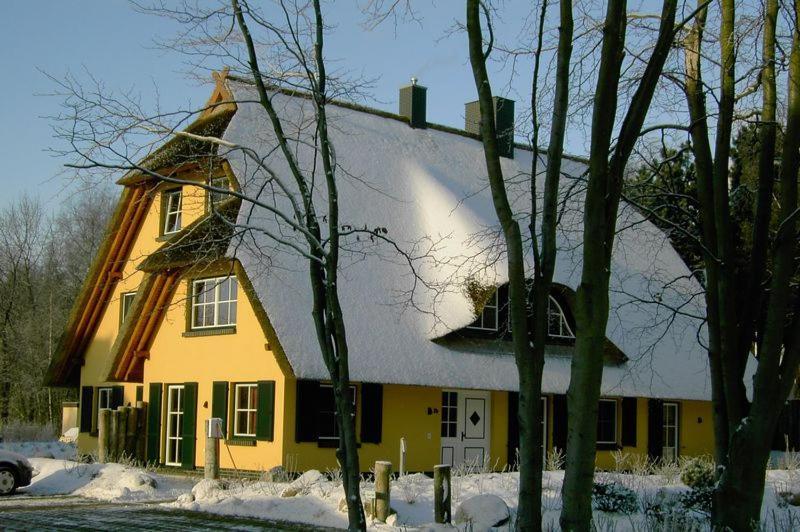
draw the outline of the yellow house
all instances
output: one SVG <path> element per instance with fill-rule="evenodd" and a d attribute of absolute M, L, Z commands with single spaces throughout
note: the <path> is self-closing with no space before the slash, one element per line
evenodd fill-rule
<path fill-rule="evenodd" d="M 97 409 L 147 402 L 147 456 L 150 461 L 187 468 L 203 466 L 204 422 L 211 417 L 223 418 L 225 434 L 222 467 L 261 471 L 278 465 L 301 470 L 333 468 L 338 440 L 331 390 L 316 342 L 311 315 L 307 260 L 288 243 L 298 238 L 270 208 L 287 200 L 273 185 L 287 170 L 266 117 L 247 83 L 221 74 L 205 112 L 186 130 L 192 135 L 178 135 L 120 179 L 122 193 L 101 248 L 90 271 L 48 375 L 49 385 L 80 387 L 79 450 L 88 454 L 96 449 Z M 415 84 L 400 90 L 401 113 L 397 115 L 340 102 L 328 106 L 341 177 L 340 200 L 343 226 L 380 228 L 405 255 L 364 236 L 345 239 L 340 294 L 345 314 L 361 464 L 366 471 L 376 459 L 396 460 L 405 441 L 408 471 L 430 471 L 434 464 L 473 461 L 499 468 L 514 464 L 517 444 L 517 377 L 509 340 L 503 258 L 493 244 L 494 219 L 470 103 L 466 131 L 425 122 L 425 89 Z M 692 312 L 668 313 L 670 304 L 697 305 L 690 274 L 663 234 L 629 207 L 623 206 L 615 251 L 609 324 L 598 426 L 598 466 L 612 467 L 614 450 L 662 458 L 711 453 L 713 444 L 710 393 L 705 358 Z M 566 446 L 566 395 L 575 328 L 571 308 L 578 279 L 582 161 L 572 158 L 565 163 L 565 195 L 555 289 L 550 300 L 550 327 L 542 399 L 546 414 L 543 429 L 548 450 Z M 277 91 L 273 100 L 296 142 L 297 161 L 309 169 L 313 164 L 313 121 L 304 120 L 314 108 L 304 95 Z M 530 174 L 532 153 L 513 145 L 502 163 L 508 176 Z M 529 205 L 524 179 L 520 181 L 514 206 Z M 224 145 L 201 140 L 222 136 Z M 324 191 L 320 190 L 320 213 L 324 215 Z M 257 165 L 248 157 L 264 154 Z"/>

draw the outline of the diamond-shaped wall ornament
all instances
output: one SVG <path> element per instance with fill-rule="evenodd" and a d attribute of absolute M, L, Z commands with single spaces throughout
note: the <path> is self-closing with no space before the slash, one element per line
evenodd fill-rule
<path fill-rule="evenodd" d="M 473 425 L 477 425 L 481 418 L 479 414 L 475 411 L 474 410 L 469 419 L 472 423 Z"/>

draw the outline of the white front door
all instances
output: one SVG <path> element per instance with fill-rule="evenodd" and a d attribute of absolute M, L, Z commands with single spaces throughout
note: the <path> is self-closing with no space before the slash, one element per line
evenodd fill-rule
<path fill-rule="evenodd" d="M 458 390 L 444 390 L 442 394 L 441 421 L 441 463 L 456 466 L 466 462 L 481 467 L 490 458 L 490 435 L 491 399 L 490 392 L 484 391 Z"/>
<path fill-rule="evenodd" d="M 183 397 L 184 385 L 169 385 L 167 397 L 166 455 L 165 464 L 172 466 L 181 466 L 182 423 L 183 417 Z"/>

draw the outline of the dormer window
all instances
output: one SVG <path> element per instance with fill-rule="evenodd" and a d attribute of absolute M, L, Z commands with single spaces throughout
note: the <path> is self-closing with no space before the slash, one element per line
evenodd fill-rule
<path fill-rule="evenodd" d="M 224 192 L 213 190 L 208 190 L 207 194 L 208 200 L 207 204 L 209 212 L 211 211 L 231 196 Z M 211 178 L 210 183 L 211 187 L 218 189 L 230 190 L 230 182 L 227 176 L 220 176 L 222 177 Z"/>
<path fill-rule="evenodd" d="M 575 336 L 569 324 L 563 309 L 559 303 L 554 297 L 550 296 L 548 303 L 548 335 L 553 338 L 574 339 Z"/>
<path fill-rule="evenodd" d="M 467 327 L 470 329 L 486 331 L 498 331 L 499 315 L 498 294 L 496 290 L 485 304 L 481 313 L 477 320 Z"/>
<path fill-rule="evenodd" d="M 162 192 L 163 224 L 163 234 L 166 235 L 178 232 L 182 227 L 182 189 L 178 188 Z"/>

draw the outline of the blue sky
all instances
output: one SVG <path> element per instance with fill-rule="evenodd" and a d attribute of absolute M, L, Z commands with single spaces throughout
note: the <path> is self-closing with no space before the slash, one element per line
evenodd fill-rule
<path fill-rule="evenodd" d="M 45 95 L 55 90 L 54 84 L 41 71 L 57 77 L 69 72 L 81 77 L 85 69 L 105 84 L 109 90 L 135 90 L 145 104 L 154 97 L 157 85 L 161 104 L 167 106 L 200 105 L 210 93 L 210 85 L 202 86 L 185 75 L 184 59 L 178 54 L 157 49 L 153 44 L 154 37 L 174 34 L 176 26 L 169 21 L 137 13 L 124 0 L 79 0 L 66 1 L 3 0 L 4 13 L 0 23 L 0 68 L 4 74 L 4 93 L 0 103 L 3 126 L 0 130 L 0 157 L 6 163 L 0 173 L 0 206 L 23 193 L 39 196 L 51 207 L 61 202 L 74 188 L 62 165 L 66 161 L 52 156 L 47 150 L 59 146 L 52 134 L 52 116 L 60 111 L 60 98 Z M 447 34 L 455 19 L 463 17 L 461 1 L 441 0 L 421 10 L 422 26 L 413 22 L 384 25 L 370 32 L 361 27 L 365 17 L 350 0 L 326 3 L 328 21 L 337 25 L 327 39 L 327 58 L 341 68 L 363 73 L 367 77 L 377 77 L 370 105 L 394 111 L 397 107 L 397 90 L 414 75 L 428 88 L 428 120 L 458 127 L 463 125 L 463 104 L 476 98 L 468 60 L 465 34 Z M 525 13 L 514 13 L 514 2 L 507 2 L 511 7 L 504 17 L 503 31 L 513 31 Z M 508 78 L 508 73 L 499 72 L 494 80 L 496 92 L 500 93 Z M 517 81 L 523 95 L 529 78 L 525 75 Z"/>

